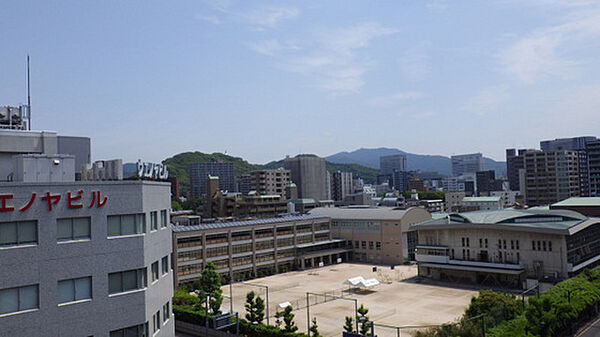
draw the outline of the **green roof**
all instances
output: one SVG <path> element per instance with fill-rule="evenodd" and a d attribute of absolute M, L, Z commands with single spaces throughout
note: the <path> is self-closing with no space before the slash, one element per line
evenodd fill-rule
<path fill-rule="evenodd" d="M 561 206 L 565 207 L 574 206 L 593 206 L 600 207 L 600 197 L 572 197 L 565 200 L 564 200 L 551 205 L 554 206 Z"/>
<path fill-rule="evenodd" d="M 420 227 L 441 226 L 467 224 L 500 225 L 513 227 L 564 230 L 568 229 L 587 220 L 587 217 L 577 212 L 566 210 L 549 210 L 531 209 L 525 210 L 507 209 L 501 210 L 489 210 L 459 213 L 452 213 L 444 218 L 436 218 L 413 225 L 417 229 Z"/>

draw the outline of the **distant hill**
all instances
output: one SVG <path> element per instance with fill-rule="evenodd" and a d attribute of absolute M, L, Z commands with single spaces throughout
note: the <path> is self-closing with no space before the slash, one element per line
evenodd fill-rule
<path fill-rule="evenodd" d="M 189 191 L 190 185 L 188 170 L 190 164 L 206 162 L 232 162 L 234 169 L 234 175 L 239 178 L 241 175 L 248 174 L 253 170 L 259 169 L 263 166 L 249 163 L 245 160 L 241 158 L 219 153 L 208 154 L 200 152 L 185 152 L 176 155 L 170 158 L 165 159 L 162 163 L 167 165 L 169 172 L 169 176 L 178 177 L 180 181 L 180 186 L 182 194 L 185 195 Z"/>
<path fill-rule="evenodd" d="M 451 161 L 449 157 L 434 155 L 424 155 L 408 153 L 397 149 L 387 148 L 366 149 L 362 148 L 351 152 L 341 152 L 324 158 L 329 162 L 336 163 L 357 164 L 379 170 L 379 157 L 388 155 L 403 154 L 407 156 L 407 166 L 408 170 L 415 170 L 437 172 L 444 175 L 451 175 Z M 492 159 L 484 157 L 484 169 L 490 169 L 495 170 L 496 176 L 505 175 L 506 167 L 505 162 L 497 162 Z"/>
<path fill-rule="evenodd" d="M 180 181 L 181 194 L 185 195 L 189 191 L 190 185 L 188 170 L 190 164 L 205 162 L 232 162 L 234 167 L 234 174 L 236 178 L 249 173 L 253 170 L 266 169 L 275 169 L 283 167 L 283 160 L 273 161 L 263 165 L 257 164 L 251 164 L 242 158 L 234 157 L 220 153 L 207 154 L 200 152 L 184 152 L 176 155 L 163 161 L 168 167 L 170 176 L 178 177 Z M 354 177 L 360 177 L 367 183 L 375 183 L 378 170 L 355 164 L 342 164 L 326 162 L 326 169 L 331 172 L 339 171 L 352 172 Z M 311 155 L 302 155 L 306 157 Z"/>

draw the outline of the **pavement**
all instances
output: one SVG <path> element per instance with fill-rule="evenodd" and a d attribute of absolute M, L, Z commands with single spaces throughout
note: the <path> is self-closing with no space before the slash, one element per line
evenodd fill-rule
<path fill-rule="evenodd" d="M 576 334 L 576 337 L 596 337 L 600 336 L 600 317 L 598 317 L 598 318 L 580 331 Z"/>

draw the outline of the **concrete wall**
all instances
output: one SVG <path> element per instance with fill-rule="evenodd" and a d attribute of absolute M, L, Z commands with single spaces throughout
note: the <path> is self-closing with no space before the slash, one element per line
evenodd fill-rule
<path fill-rule="evenodd" d="M 127 182 L 77 182 L 70 183 L 22 184 L 12 183 L 0 184 L 0 194 L 14 194 L 13 198 L 7 201 L 16 211 L 0 213 L 0 222 L 27 220 L 38 220 L 38 244 L 0 248 L 0 289 L 35 284 L 39 284 L 39 309 L 30 311 L 0 315 L 3 336 L 84 336 L 109 337 L 109 331 L 148 322 L 151 336 L 152 332 L 152 317 L 163 305 L 172 298 L 173 291 L 172 272 L 161 276 L 157 282 L 151 283 L 151 264 L 172 253 L 170 226 L 150 233 L 150 211 L 159 211 L 170 207 L 169 183 L 131 181 Z M 112 272 L 143 268 L 148 268 L 148 285 L 146 289 L 111 295 L 108 294 L 108 274 Z M 92 280 L 92 300 L 58 306 L 57 299 L 57 282 L 64 279 L 91 276 Z M 111 215 L 145 213 L 147 233 L 120 237 L 107 238 L 107 216 Z M 68 241 L 58 243 L 56 239 L 56 219 L 66 217 L 91 217 L 91 240 Z M 83 207 L 78 209 L 68 209 L 68 191 L 77 196 L 79 189 L 83 191 L 81 200 Z M 47 203 L 39 198 L 47 193 L 61 194 L 61 200 L 49 211 Z M 156 336 L 174 336 L 174 321 L 172 313 L 171 317 Z M 105 205 L 98 208 L 96 204 L 90 208 L 92 192 L 100 191 L 101 198 L 108 197 Z M 34 192 L 37 197 L 28 210 L 22 212 L 18 209 L 28 203 Z"/>
<path fill-rule="evenodd" d="M 0 181 L 6 181 L 8 175 L 14 172 L 14 164 L 12 160 L 12 155 L 25 154 L 57 154 L 58 149 L 57 144 L 57 136 L 56 132 L 48 131 L 33 131 L 11 130 L 0 130 Z"/>
<path fill-rule="evenodd" d="M 58 153 L 62 154 L 66 154 L 75 156 L 75 171 L 80 172 L 83 165 L 91 163 L 91 142 L 89 137 L 85 137 L 57 136 L 57 145 Z"/>

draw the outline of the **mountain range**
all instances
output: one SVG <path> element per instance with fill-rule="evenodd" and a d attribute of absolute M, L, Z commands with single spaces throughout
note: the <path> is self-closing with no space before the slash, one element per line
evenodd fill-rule
<path fill-rule="evenodd" d="M 449 157 L 437 155 L 425 155 L 408 153 L 395 148 L 378 148 L 368 149 L 362 148 L 351 152 L 341 152 L 325 157 L 328 162 L 348 164 L 357 164 L 375 169 L 379 169 L 379 157 L 389 155 L 402 154 L 407 157 L 407 169 L 410 171 L 416 170 L 432 172 L 436 172 L 448 176 L 452 174 L 451 160 Z M 484 157 L 484 170 L 494 170 L 497 176 L 506 176 L 506 163 L 497 161 L 490 158 Z"/>

